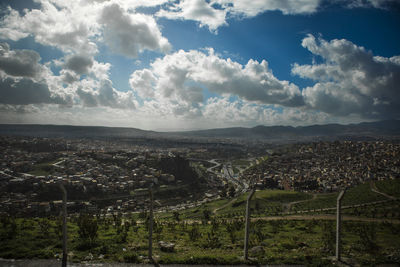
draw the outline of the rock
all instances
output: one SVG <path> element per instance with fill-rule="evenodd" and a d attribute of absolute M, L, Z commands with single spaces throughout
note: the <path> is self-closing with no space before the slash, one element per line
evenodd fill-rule
<path fill-rule="evenodd" d="M 93 260 L 93 255 L 94 254 L 90 253 L 84 258 L 85 261 L 89 261 Z"/>
<path fill-rule="evenodd" d="M 98 259 L 104 259 L 105 255 L 104 254 L 100 254 L 98 257 Z"/>
<path fill-rule="evenodd" d="M 306 243 L 302 242 L 300 242 L 297 244 L 299 248 L 300 246 L 301 248 L 305 247 L 309 247 Z"/>
<path fill-rule="evenodd" d="M 173 252 L 174 250 L 175 244 L 170 242 L 160 241 L 159 240 L 158 244 L 160 248 L 161 251 L 166 252 Z"/>
<path fill-rule="evenodd" d="M 71 251 L 72 252 L 68 252 L 68 253 L 67 256 L 68 254 L 68 259 L 71 259 L 75 256 L 73 252 Z"/>
<path fill-rule="evenodd" d="M 254 246 L 256 247 L 252 247 L 249 251 L 249 254 L 254 256 L 255 255 L 261 255 L 265 253 L 265 251 L 263 247 L 261 246 Z"/>

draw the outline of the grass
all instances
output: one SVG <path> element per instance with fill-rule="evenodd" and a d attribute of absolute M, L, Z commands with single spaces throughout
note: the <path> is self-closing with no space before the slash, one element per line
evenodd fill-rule
<path fill-rule="evenodd" d="M 242 220 L 229 221 L 219 220 L 211 224 L 203 224 L 189 225 L 184 223 L 166 222 L 157 221 L 161 226 L 156 227 L 153 234 L 154 242 L 154 257 L 162 264 L 241 264 L 245 263 L 241 257 L 243 253 L 244 224 Z M 265 252 L 258 254 L 250 253 L 254 263 L 263 264 L 292 264 L 317 265 L 329 265 L 328 257 L 334 255 L 333 249 L 325 244 L 330 241 L 330 237 L 325 235 L 324 231 L 332 231 L 336 228 L 333 221 L 329 223 L 325 221 L 279 220 L 281 221 L 256 221 L 251 223 L 250 242 L 250 248 L 261 245 Z M 79 228 L 71 218 L 67 229 L 69 234 L 68 247 L 73 256 L 69 260 L 76 261 L 82 261 L 91 253 L 97 262 L 129 262 L 144 263 L 147 255 L 147 231 L 144 225 L 131 226 L 128 231 L 126 241 L 121 241 L 118 229 L 111 220 L 107 221 L 100 220 L 98 237 L 92 246 L 86 246 L 77 233 Z M 372 263 L 383 263 L 388 262 L 388 256 L 399 250 L 400 226 L 387 223 L 375 223 L 349 222 L 345 221 L 343 227 L 343 257 L 350 257 L 361 264 Z M 38 222 L 43 219 L 16 219 L 18 234 L 11 238 L 6 238 L 8 227 L 0 228 L 0 258 L 54 258 L 61 253 L 61 242 L 57 237 L 55 229 L 56 223 L 54 219 L 49 219 L 50 226 L 48 235 L 43 235 Z M 174 252 L 162 252 L 157 244 L 158 240 L 176 243 Z M 190 233 L 196 227 L 200 233 L 196 239 L 190 239 Z M 370 244 L 366 247 L 364 234 L 368 236 Z M 233 239 L 227 225 L 232 225 Z M 371 230 L 376 234 L 371 236 Z"/>
<path fill-rule="evenodd" d="M 288 220 L 283 216 L 276 220 L 252 220 L 250 227 L 250 240 L 249 247 L 262 246 L 265 252 L 255 253 L 251 251 L 252 262 L 243 262 L 244 210 L 247 193 L 235 199 L 223 199 L 211 202 L 198 207 L 179 212 L 180 222 L 176 221 L 172 213 L 156 213 L 153 240 L 154 256 L 160 264 L 242 264 L 246 263 L 261 264 L 301 264 L 309 266 L 321 266 L 332 265 L 328 258 L 334 255 L 335 222 L 326 220 Z M 399 263 L 398 251 L 400 251 L 400 224 L 392 223 L 391 219 L 399 219 L 400 202 L 396 199 L 387 202 L 369 206 L 344 210 L 344 214 L 362 217 L 381 218 L 387 219 L 385 223 L 354 221 L 343 221 L 343 255 L 361 266 L 388 263 Z M 111 217 L 97 219 L 98 227 L 98 236 L 92 244 L 79 237 L 77 221 L 74 217 L 69 217 L 68 230 L 68 248 L 71 253 L 70 261 L 80 262 L 86 259 L 91 252 L 94 262 L 115 262 L 146 263 L 148 239 L 148 233 L 145 223 L 137 223 L 138 215 L 136 214 L 122 219 L 129 228 L 121 225 Z M 60 234 L 56 218 L 11 218 L 3 216 L 0 221 L 0 258 L 36 258 L 49 259 L 61 256 L 61 245 Z M 296 204 L 296 208 L 327 207 L 335 206 L 337 193 L 313 195 L 305 193 L 277 190 L 262 190 L 256 192 L 251 202 L 252 214 L 257 217 L 276 215 L 290 202 L 303 201 Z M 380 200 L 385 197 L 371 191 L 368 182 L 348 190 L 343 200 L 344 204 L 357 204 Z M 158 245 L 159 240 L 175 243 L 174 252 L 163 252 Z M 209 222 L 203 220 L 205 211 L 209 211 Z M 222 206 L 226 207 L 213 214 L 212 211 Z"/>
<path fill-rule="evenodd" d="M 36 163 L 33 167 L 33 170 L 30 171 L 29 174 L 37 176 L 46 176 L 51 174 L 53 169 L 52 163 L 53 164 L 59 161 L 59 159 L 56 160 L 37 164 Z"/>
<path fill-rule="evenodd" d="M 347 190 L 342 200 L 342 206 L 354 205 L 373 202 L 378 201 L 387 200 L 387 198 L 375 192 L 371 191 L 370 184 L 371 183 L 367 182 L 351 188 Z M 335 193 L 319 194 L 314 198 L 308 201 L 300 203 L 294 205 L 293 210 L 298 211 L 305 210 L 309 210 L 329 208 L 335 208 L 337 200 L 338 194 L 336 191 Z"/>
<path fill-rule="evenodd" d="M 379 191 L 380 191 L 394 197 L 400 198 L 400 179 L 389 180 L 388 178 L 388 180 L 384 180 L 375 182 L 375 184 Z"/>

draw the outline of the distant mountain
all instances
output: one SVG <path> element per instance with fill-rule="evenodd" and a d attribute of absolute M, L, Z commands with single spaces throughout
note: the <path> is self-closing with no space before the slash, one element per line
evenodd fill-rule
<path fill-rule="evenodd" d="M 48 137 L 55 138 L 59 137 L 76 138 L 146 138 L 151 139 L 155 138 L 172 139 L 187 138 L 194 139 L 198 138 L 205 139 L 232 139 L 255 140 L 294 140 L 311 139 L 317 137 L 321 138 L 350 137 L 370 137 L 374 138 L 400 136 L 400 120 L 386 120 L 388 121 L 368 122 L 346 125 L 334 124 L 292 127 L 290 126 L 258 126 L 251 128 L 238 127 L 191 131 L 179 132 L 163 132 L 147 131 L 134 128 L 112 127 L 88 126 L 43 125 L 2 124 L 0 124 L 0 135 L 12 135 L 38 137 Z"/>
<path fill-rule="evenodd" d="M 227 128 L 204 130 L 197 131 L 179 132 L 175 133 L 185 136 L 196 137 L 219 138 L 264 139 L 294 139 L 304 137 L 324 137 L 347 136 L 372 136 L 376 137 L 383 136 L 400 136 L 400 120 L 386 120 L 388 121 L 369 122 L 345 125 L 337 124 L 318 125 L 294 127 L 288 126 L 258 126 L 251 128 L 244 128 L 240 127 L 232 128 Z"/>
<path fill-rule="evenodd" d="M 91 126 L 81 126 L 59 125 L 45 125 L 23 124 L 0 124 L 0 133 L 1 135 L 41 137 L 58 138 L 58 137 L 79 138 L 96 138 L 106 137 L 119 138 L 148 137 L 157 136 L 158 133 L 151 131 L 147 131 L 134 128 L 113 127 Z"/>

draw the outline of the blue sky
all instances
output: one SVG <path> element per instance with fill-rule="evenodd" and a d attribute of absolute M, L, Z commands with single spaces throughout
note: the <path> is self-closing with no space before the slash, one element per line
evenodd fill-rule
<path fill-rule="evenodd" d="M 159 130 L 198 129 L 235 126 L 276 125 L 306 125 L 332 123 L 346 123 L 399 118 L 400 44 L 400 9 L 397 1 L 383 0 L 324 1 L 320 0 L 281 1 L 273 0 L 254 1 L 242 0 L 189 0 L 166 1 L 162 0 L 132 1 L 113 0 L 99 1 L 79 1 L 39 0 L 35 1 L 0 1 L 1 12 L 0 41 L 0 123 L 38 123 L 119 126 Z"/>

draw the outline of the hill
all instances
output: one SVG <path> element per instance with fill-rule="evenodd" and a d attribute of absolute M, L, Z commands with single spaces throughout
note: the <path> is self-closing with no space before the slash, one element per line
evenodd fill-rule
<path fill-rule="evenodd" d="M 114 127 L 88 126 L 50 125 L 16 124 L 0 124 L 0 135 L 42 137 L 48 137 L 55 138 L 59 137 L 74 138 L 142 138 L 156 139 L 158 138 L 167 139 L 198 139 L 230 139 L 276 141 L 299 140 L 304 140 L 317 138 L 330 139 L 345 137 L 362 138 L 372 138 L 393 137 L 400 136 L 400 120 L 386 120 L 388 121 L 368 122 L 345 125 L 335 124 L 304 126 L 295 127 L 289 126 L 257 126 L 252 128 L 238 127 L 179 132 L 162 132 L 148 131 L 134 128 Z"/>

